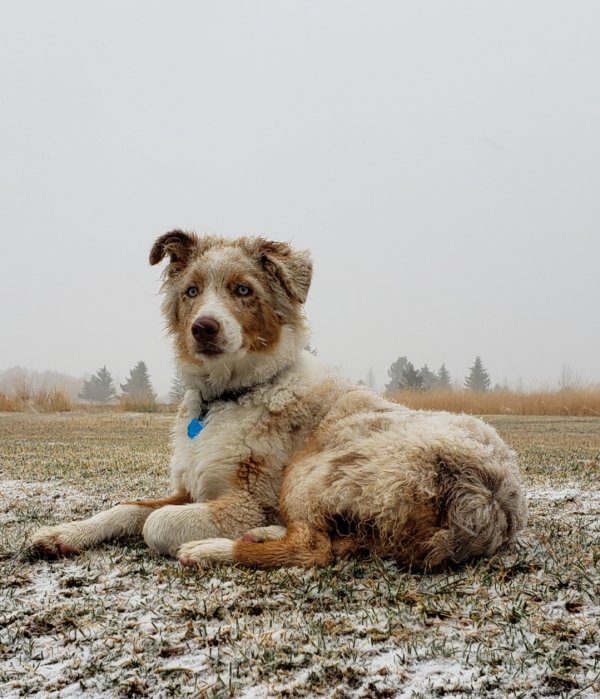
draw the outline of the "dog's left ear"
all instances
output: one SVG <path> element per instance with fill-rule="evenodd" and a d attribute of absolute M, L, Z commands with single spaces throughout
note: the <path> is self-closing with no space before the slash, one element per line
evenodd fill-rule
<path fill-rule="evenodd" d="M 312 277 L 312 262 L 309 252 L 305 250 L 295 251 L 288 243 L 269 241 L 259 238 L 258 245 L 258 251 L 260 263 L 271 278 L 283 287 L 290 298 L 302 304 L 306 301 Z"/>
<path fill-rule="evenodd" d="M 195 234 L 176 229 L 161 236 L 156 240 L 150 252 L 149 261 L 151 265 L 157 265 L 167 254 L 170 258 L 170 262 L 166 270 L 167 277 L 170 277 L 179 273 L 187 266 L 192 253 L 197 246 L 199 241 Z"/>

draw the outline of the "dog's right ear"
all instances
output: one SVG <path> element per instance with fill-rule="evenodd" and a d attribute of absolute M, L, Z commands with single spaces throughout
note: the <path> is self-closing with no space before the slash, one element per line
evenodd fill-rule
<path fill-rule="evenodd" d="M 165 272 L 166 276 L 170 277 L 178 274 L 186 267 L 194 251 L 198 245 L 198 237 L 194 234 L 177 229 L 160 236 L 155 242 L 150 253 L 149 260 L 151 265 L 156 265 L 168 255 L 170 258 L 170 262 Z"/>

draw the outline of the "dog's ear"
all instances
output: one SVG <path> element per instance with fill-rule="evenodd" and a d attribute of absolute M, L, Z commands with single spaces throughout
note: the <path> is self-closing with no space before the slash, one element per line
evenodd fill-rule
<path fill-rule="evenodd" d="M 149 260 L 151 265 L 156 265 L 168 255 L 170 258 L 170 262 L 166 270 L 166 275 L 170 277 L 179 273 L 186 267 L 193 252 L 198 246 L 198 239 L 195 234 L 176 229 L 161 236 L 156 240 L 150 252 Z"/>
<path fill-rule="evenodd" d="M 288 243 L 269 241 L 259 238 L 258 246 L 259 261 L 271 279 L 281 286 L 291 299 L 302 304 L 306 301 L 312 277 L 312 261 L 308 250 L 295 251 Z"/>

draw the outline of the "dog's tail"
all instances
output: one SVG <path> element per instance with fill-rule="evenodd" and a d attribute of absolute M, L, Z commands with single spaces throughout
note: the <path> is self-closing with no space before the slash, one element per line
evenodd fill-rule
<path fill-rule="evenodd" d="M 527 504 L 516 467 L 511 463 L 462 465 L 456 470 L 440 459 L 438 463 L 438 481 L 440 488 L 439 528 L 431 535 L 424 548 L 426 553 L 424 562 L 427 567 L 434 568 L 450 563 L 460 563 L 475 557 L 491 555 L 502 546 L 513 541 L 517 533 L 525 526 L 527 518 Z"/>

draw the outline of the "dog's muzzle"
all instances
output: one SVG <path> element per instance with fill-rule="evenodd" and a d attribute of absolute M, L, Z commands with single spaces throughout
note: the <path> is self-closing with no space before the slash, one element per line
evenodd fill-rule
<path fill-rule="evenodd" d="M 199 352 L 206 354 L 221 354 L 223 350 L 218 341 L 221 330 L 221 325 L 216 319 L 209 316 L 204 316 L 196 319 L 192 325 L 191 332 L 196 342 Z"/>

